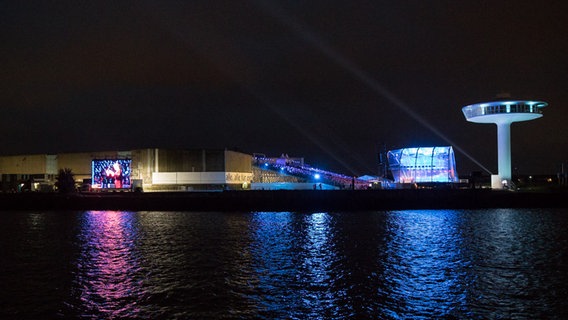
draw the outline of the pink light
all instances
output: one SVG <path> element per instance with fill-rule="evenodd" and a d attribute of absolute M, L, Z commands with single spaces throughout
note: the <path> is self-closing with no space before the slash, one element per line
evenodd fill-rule
<path fill-rule="evenodd" d="M 144 294 L 142 284 L 136 280 L 139 271 L 138 254 L 134 251 L 135 229 L 132 225 L 129 212 L 106 211 L 91 211 L 86 213 L 80 237 L 83 242 L 81 254 L 78 261 L 77 281 L 82 289 L 81 296 L 81 302 L 84 308 L 98 314 L 103 313 L 108 318 L 123 318 L 129 315 L 136 314 L 140 311 L 135 302 L 132 298 Z"/>

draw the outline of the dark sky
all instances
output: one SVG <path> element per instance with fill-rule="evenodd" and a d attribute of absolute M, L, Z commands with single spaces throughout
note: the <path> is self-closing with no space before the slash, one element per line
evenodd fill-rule
<path fill-rule="evenodd" d="M 495 125 L 467 123 L 460 109 L 467 104 L 496 100 L 497 94 L 508 93 L 514 99 L 544 100 L 549 104 L 540 120 L 512 124 L 512 163 L 519 173 L 555 173 L 568 158 L 568 22 L 566 1 L 262 1 L 4 1 L 0 2 L 0 109 L 0 154 L 77 152 L 155 147 L 172 148 L 227 148 L 272 155 L 304 156 L 307 163 L 349 174 L 376 174 L 377 153 L 383 143 L 390 149 L 417 146 L 450 145 L 465 152 L 494 173 L 497 168 Z M 481 168 L 456 149 L 458 172 L 463 175 Z"/>

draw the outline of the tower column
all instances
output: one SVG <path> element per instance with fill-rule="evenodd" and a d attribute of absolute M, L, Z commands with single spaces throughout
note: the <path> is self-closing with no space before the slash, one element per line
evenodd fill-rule
<path fill-rule="evenodd" d="M 474 104 L 463 107 L 462 111 L 468 122 L 483 123 L 494 123 L 497 125 L 498 163 L 498 173 L 491 176 L 491 186 L 495 189 L 501 189 L 504 187 L 503 182 L 505 180 L 508 187 L 512 187 L 510 127 L 511 123 L 516 122 L 533 120 L 542 117 L 542 113 L 541 109 L 549 105 L 545 102 L 537 101 L 513 100 L 515 101 L 498 101 Z"/>
<path fill-rule="evenodd" d="M 506 180 L 508 185 L 510 185 L 512 177 L 511 171 L 511 155 L 510 132 L 510 127 L 511 123 L 507 122 L 502 123 L 497 123 L 497 135 L 498 157 L 498 176 L 501 181 Z"/>

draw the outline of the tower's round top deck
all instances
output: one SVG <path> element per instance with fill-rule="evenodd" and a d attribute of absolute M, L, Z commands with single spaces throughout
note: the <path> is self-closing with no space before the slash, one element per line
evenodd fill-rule
<path fill-rule="evenodd" d="M 542 117 L 542 108 L 548 105 L 547 103 L 542 101 L 520 100 L 514 100 L 512 101 L 504 100 L 502 101 L 497 101 L 474 104 L 463 107 L 462 110 L 467 121 L 478 123 L 509 123 L 521 121 L 526 121 L 536 119 Z"/>

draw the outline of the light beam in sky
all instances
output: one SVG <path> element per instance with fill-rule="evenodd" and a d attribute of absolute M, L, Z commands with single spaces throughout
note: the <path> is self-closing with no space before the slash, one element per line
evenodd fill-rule
<path fill-rule="evenodd" d="M 491 170 L 489 170 L 473 157 L 425 119 L 408 105 L 388 90 L 376 80 L 354 63 L 335 50 L 322 40 L 322 38 L 313 31 L 306 25 L 295 19 L 284 12 L 283 9 L 275 5 L 269 1 L 254 1 L 260 7 L 268 14 L 275 18 L 284 25 L 305 41 L 317 49 L 327 57 L 336 63 L 372 90 L 372 91 L 385 98 L 415 120 L 442 139 L 468 158 L 477 165 L 491 175 Z"/>

